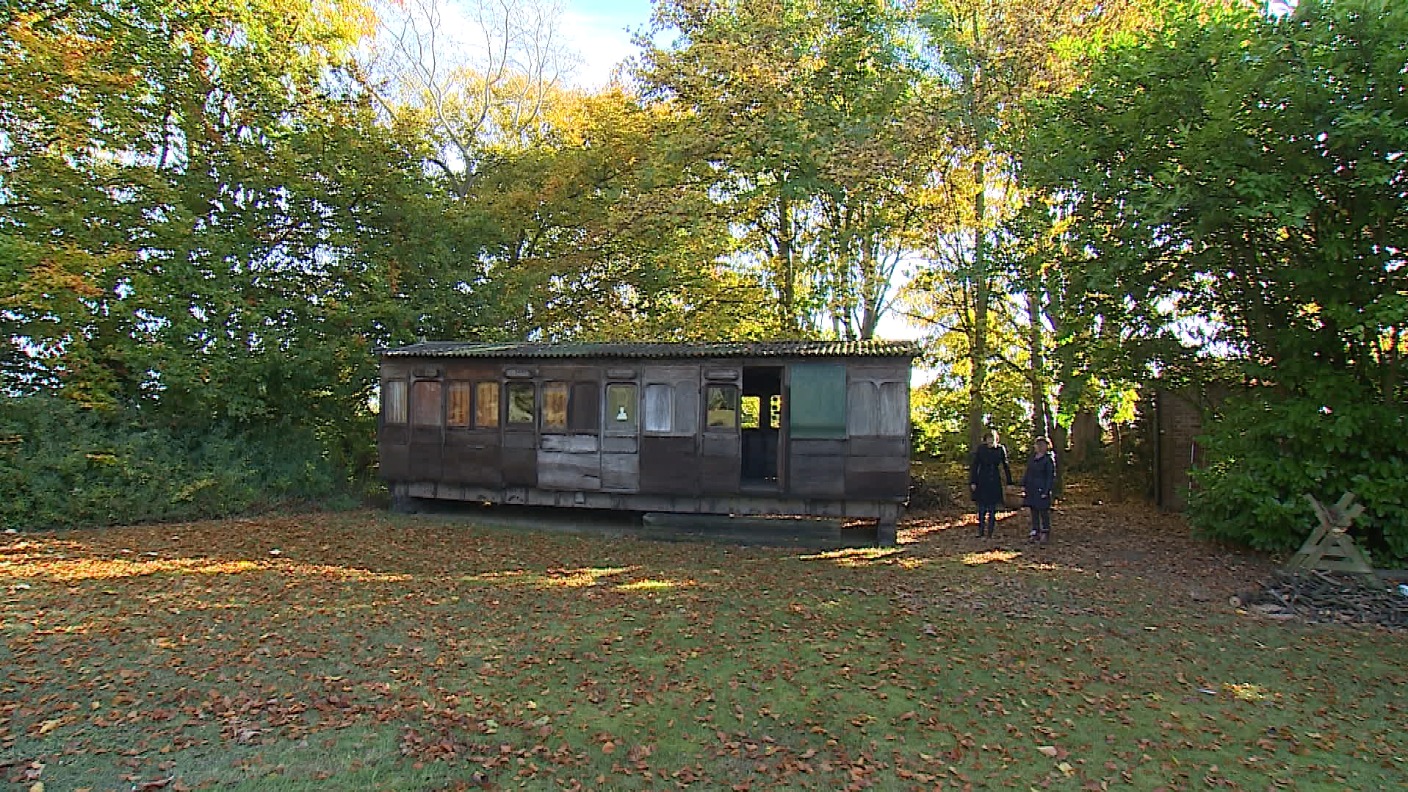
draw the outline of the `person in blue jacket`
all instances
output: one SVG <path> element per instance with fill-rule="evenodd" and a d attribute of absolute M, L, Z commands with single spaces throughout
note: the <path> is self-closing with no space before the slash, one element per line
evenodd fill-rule
<path fill-rule="evenodd" d="M 998 433 L 990 430 L 985 437 L 984 444 L 974 452 L 970 466 L 970 493 L 977 506 L 978 522 L 978 537 L 994 537 L 997 511 L 1003 503 L 1003 473 L 1008 486 L 1013 482 L 1006 448 L 998 443 Z"/>
<path fill-rule="evenodd" d="M 1022 480 L 1024 490 L 1023 505 L 1031 510 L 1031 530 L 1029 536 L 1029 542 L 1039 542 L 1045 544 L 1049 539 L 1051 524 L 1051 512 L 1053 492 L 1055 481 L 1055 461 L 1049 438 L 1039 436 L 1034 442 L 1034 452 L 1029 462 Z"/>

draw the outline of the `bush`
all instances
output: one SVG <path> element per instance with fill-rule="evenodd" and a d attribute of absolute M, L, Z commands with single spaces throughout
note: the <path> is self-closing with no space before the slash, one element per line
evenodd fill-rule
<path fill-rule="evenodd" d="M 313 432 L 291 427 L 251 428 L 219 426 L 202 429 L 164 427 L 132 412 L 87 410 L 65 399 L 43 396 L 6 399 L 0 421 L 0 526 L 19 529 L 68 528 L 219 517 L 260 511 L 295 502 L 323 501 L 347 493 L 346 478 L 328 458 Z"/>
<path fill-rule="evenodd" d="M 1343 386 L 1321 397 L 1264 393 L 1230 398 L 1204 438 L 1206 464 L 1193 472 L 1194 487 L 1189 494 L 1188 514 L 1192 524 L 1208 536 L 1271 551 L 1293 550 L 1303 543 L 1317 523 L 1306 493 L 1327 504 L 1352 490 L 1366 510 L 1350 531 L 1360 545 L 1372 554 L 1377 567 L 1408 560 L 1408 433 L 1408 419 L 1402 408 L 1378 402 L 1354 386 Z"/>

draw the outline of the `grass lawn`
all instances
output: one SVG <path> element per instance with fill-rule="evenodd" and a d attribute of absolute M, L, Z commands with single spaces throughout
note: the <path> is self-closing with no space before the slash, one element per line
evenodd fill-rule
<path fill-rule="evenodd" d="M 1268 563 L 1192 541 L 1180 520 L 1125 506 L 1072 506 L 1057 512 L 1052 546 L 1032 550 L 1020 542 L 1019 515 L 1004 519 L 997 543 L 975 539 L 969 515 L 928 515 L 903 524 L 898 548 L 823 552 L 663 542 L 477 527 L 463 520 L 363 512 L 0 537 L 0 784 L 54 790 L 841 789 L 1388 789 L 1408 779 L 1408 636 L 1378 630 L 1274 621 L 1234 610 L 1228 597 L 1261 581 Z"/>

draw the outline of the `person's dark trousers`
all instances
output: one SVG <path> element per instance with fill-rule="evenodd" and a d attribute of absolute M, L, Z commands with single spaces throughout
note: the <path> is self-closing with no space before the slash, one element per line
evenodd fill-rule
<path fill-rule="evenodd" d="M 1051 509 L 1031 508 L 1031 532 L 1028 538 L 1045 543 L 1049 538 L 1051 523 Z"/>
<path fill-rule="evenodd" d="M 981 537 L 985 535 L 990 537 L 994 535 L 995 531 L 996 515 L 999 504 L 978 504 L 978 536 Z"/>

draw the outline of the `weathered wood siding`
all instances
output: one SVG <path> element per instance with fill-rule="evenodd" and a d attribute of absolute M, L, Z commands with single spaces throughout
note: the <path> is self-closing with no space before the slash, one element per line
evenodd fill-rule
<path fill-rule="evenodd" d="M 776 481 L 760 481 L 755 472 L 747 493 L 774 492 L 779 503 L 852 502 L 898 503 L 907 494 L 909 467 L 909 366 L 907 360 L 839 359 L 797 360 L 582 361 L 504 360 L 383 360 L 381 380 L 405 383 L 405 423 L 381 423 L 377 431 L 382 477 L 390 481 L 446 485 L 445 492 L 502 491 L 507 502 L 535 489 L 556 493 L 599 493 L 644 498 L 702 498 L 701 508 L 744 492 L 742 427 L 707 425 L 704 398 L 709 386 L 731 387 L 740 396 L 749 367 L 776 369 L 778 373 L 749 387 L 779 387 L 782 398 L 781 427 L 768 436 L 778 449 L 770 470 L 782 472 Z M 533 421 L 510 422 L 510 388 L 533 387 Z M 618 424 L 603 414 L 610 386 L 619 406 L 623 398 L 638 411 Z M 805 419 L 793 432 L 788 408 L 804 392 Z M 802 371 L 793 393 L 792 372 Z M 493 383 L 486 394 L 478 390 L 483 383 Z M 554 421 L 544 418 L 550 406 Z"/>

